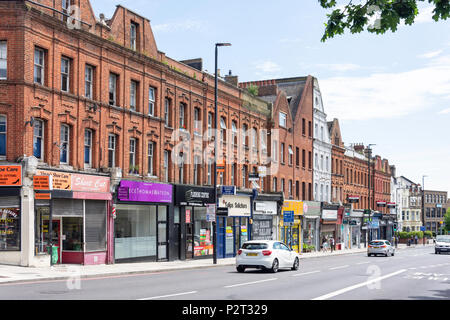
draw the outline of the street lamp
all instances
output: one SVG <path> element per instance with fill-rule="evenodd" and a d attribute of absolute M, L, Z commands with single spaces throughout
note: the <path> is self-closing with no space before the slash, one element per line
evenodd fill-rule
<path fill-rule="evenodd" d="M 214 155 L 215 153 L 214 170 L 214 186 L 215 204 L 216 208 L 215 210 L 217 214 L 217 206 L 218 208 L 217 199 L 217 170 L 218 148 L 218 109 L 217 105 L 218 95 L 218 47 L 225 46 L 231 46 L 231 43 L 216 43 L 215 46 L 215 93 L 214 97 L 215 117 L 215 127 L 216 133 L 214 139 L 215 148 Z M 213 238 L 213 264 L 217 264 L 217 236 L 216 223 L 217 215 L 213 221 L 213 231 L 214 229 Z"/>
<path fill-rule="evenodd" d="M 371 214 L 372 206 L 374 199 L 374 194 L 372 194 L 372 202 L 371 199 L 371 159 L 372 151 L 371 146 L 375 146 L 377 144 L 368 144 L 367 148 L 368 156 L 368 209 L 370 210 L 369 217 L 369 221 L 371 221 Z M 372 239 L 372 228 L 370 228 L 369 236 L 370 234 L 369 241 L 373 240 Z M 371 223 L 370 226 L 371 227 L 372 227 Z"/>
<path fill-rule="evenodd" d="M 422 177 L 422 217 L 423 225 L 425 228 L 426 231 L 425 222 L 425 197 L 424 178 L 428 176 L 424 175 Z M 425 233 L 423 236 L 423 245 L 425 245 Z"/>

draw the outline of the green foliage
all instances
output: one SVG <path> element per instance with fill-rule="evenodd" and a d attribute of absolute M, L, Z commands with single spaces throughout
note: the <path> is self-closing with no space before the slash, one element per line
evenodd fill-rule
<path fill-rule="evenodd" d="M 395 32 L 402 21 L 407 25 L 412 25 L 419 12 L 417 5 L 419 1 L 423 2 L 426 0 L 365 0 L 360 4 L 353 4 L 351 0 L 346 6 L 336 9 L 337 4 L 336 0 L 318 0 L 321 6 L 326 9 L 334 9 L 331 13 L 327 14 L 328 21 L 325 24 L 325 31 L 321 41 L 324 42 L 328 39 L 341 34 L 347 29 L 353 34 L 366 30 L 371 33 L 382 34 L 389 30 Z M 429 3 L 434 6 L 433 14 L 432 18 L 436 21 L 445 20 L 450 17 L 450 1 L 446 0 L 428 0 Z"/>
<path fill-rule="evenodd" d="M 421 239 L 424 237 L 424 232 L 420 231 L 414 231 L 412 232 L 399 232 L 398 235 L 400 239 L 408 239 L 415 238 L 416 234 L 420 240 Z M 425 235 L 427 235 L 427 232 L 425 232 Z M 432 233 L 429 231 L 428 231 L 428 232 Z"/>
<path fill-rule="evenodd" d="M 257 96 L 258 94 L 258 86 L 251 84 L 247 89 L 249 93 L 253 95 L 253 96 Z"/>
<path fill-rule="evenodd" d="M 304 243 L 303 246 L 303 251 L 313 251 L 315 250 L 315 246 L 313 245 L 309 245 Z"/>
<path fill-rule="evenodd" d="M 450 231 L 450 207 L 449 209 L 448 207 L 447 212 L 444 217 L 445 230 L 448 231 Z"/>

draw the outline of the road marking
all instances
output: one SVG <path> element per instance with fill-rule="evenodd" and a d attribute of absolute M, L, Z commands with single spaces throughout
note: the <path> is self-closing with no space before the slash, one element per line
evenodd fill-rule
<path fill-rule="evenodd" d="M 302 276 L 312 274 L 322 272 L 319 270 L 315 271 L 309 272 L 298 274 L 293 275 L 294 277 L 298 276 Z"/>
<path fill-rule="evenodd" d="M 359 262 L 361 263 L 357 263 L 356 265 L 368 264 L 371 262 Z"/>
<path fill-rule="evenodd" d="M 374 279 L 355 285 L 335 291 L 325 295 L 312 299 L 313 300 L 325 300 L 336 296 L 347 292 L 367 285 L 386 279 L 395 276 L 404 272 L 408 270 L 404 269 L 403 269 L 398 271 L 378 278 Z"/>
<path fill-rule="evenodd" d="M 226 288 L 230 288 L 235 287 L 248 285 L 261 283 L 271 281 L 277 280 L 277 278 L 271 278 L 269 279 L 261 280 L 257 281 L 244 283 L 231 285 L 227 286 L 224 287 Z"/>
<path fill-rule="evenodd" d="M 335 270 L 349 267 L 349 265 L 343 265 L 345 266 L 340 266 L 332 268 L 329 268 L 329 270 Z"/>
<path fill-rule="evenodd" d="M 140 300 L 148 300 L 164 298 L 178 296 L 192 294 L 197 293 L 197 291 L 189 291 L 191 292 L 186 292 L 173 294 L 157 296 L 147 298 L 137 299 Z"/>

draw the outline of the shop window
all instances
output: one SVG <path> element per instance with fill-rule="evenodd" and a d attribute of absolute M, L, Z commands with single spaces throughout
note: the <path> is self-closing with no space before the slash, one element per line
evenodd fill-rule
<path fill-rule="evenodd" d="M 63 233 L 62 246 L 64 251 L 83 251 L 83 217 L 64 217 L 62 219 L 63 229 Z"/>
<path fill-rule="evenodd" d="M 206 218 L 206 208 L 195 208 L 194 213 L 194 256 L 198 257 L 199 256 L 213 255 L 212 230 L 212 222 L 208 222 Z"/>
<path fill-rule="evenodd" d="M 21 224 L 20 197 L 0 197 L 0 251 L 20 251 Z"/>

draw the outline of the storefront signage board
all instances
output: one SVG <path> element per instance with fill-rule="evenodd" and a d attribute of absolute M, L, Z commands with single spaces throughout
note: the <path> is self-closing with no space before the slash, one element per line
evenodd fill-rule
<path fill-rule="evenodd" d="M 221 194 L 224 195 L 235 195 L 236 193 L 236 187 L 234 186 L 221 186 Z"/>
<path fill-rule="evenodd" d="M 53 190 L 60 190 L 71 191 L 72 189 L 71 181 L 72 175 L 69 173 L 52 171 L 42 170 L 37 170 L 36 174 L 40 176 L 45 175 L 52 176 L 52 180 Z"/>
<path fill-rule="evenodd" d="M 110 193 L 110 180 L 108 177 L 104 177 L 88 175 L 76 174 L 72 174 L 72 191 L 87 192 L 106 193 Z"/>
<path fill-rule="evenodd" d="M 185 216 L 186 224 L 190 224 L 191 222 L 191 211 L 190 209 L 186 209 L 185 214 Z"/>
<path fill-rule="evenodd" d="M 328 210 L 324 209 L 322 212 L 322 219 L 327 220 L 337 220 L 337 210 Z"/>
<path fill-rule="evenodd" d="M 293 201 L 287 200 L 286 202 L 285 200 L 282 209 L 282 213 L 283 215 L 285 211 L 293 211 L 294 213 L 294 215 L 303 215 L 303 202 L 301 201 Z"/>
<path fill-rule="evenodd" d="M 219 208 L 228 208 L 228 216 L 234 216 L 249 217 L 251 216 L 250 197 L 240 196 L 223 196 L 219 198 Z"/>
<path fill-rule="evenodd" d="M 125 191 L 118 195 L 118 199 L 121 201 L 152 202 L 161 203 L 172 203 L 172 185 L 164 184 L 152 183 L 148 183 L 135 181 L 121 180 L 119 188 L 128 188 L 129 190 L 127 197 L 125 197 Z"/>
<path fill-rule="evenodd" d="M 51 193 L 35 193 L 35 199 L 40 200 L 50 200 L 51 198 Z"/>
<path fill-rule="evenodd" d="M 0 186 L 21 186 L 22 184 L 22 166 L 18 165 L 13 165 L 11 166 L 0 166 Z"/>
<path fill-rule="evenodd" d="M 33 178 L 33 186 L 34 190 L 52 190 L 52 176 L 42 175 L 44 176 L 39 176 L 35 175 Z"/>
<path fill-rule="evenodd" d="M 277 203 L 272 201 L 255 201 L 254 214 L 260 214 L 273 215 L 277 215 Z"/>

